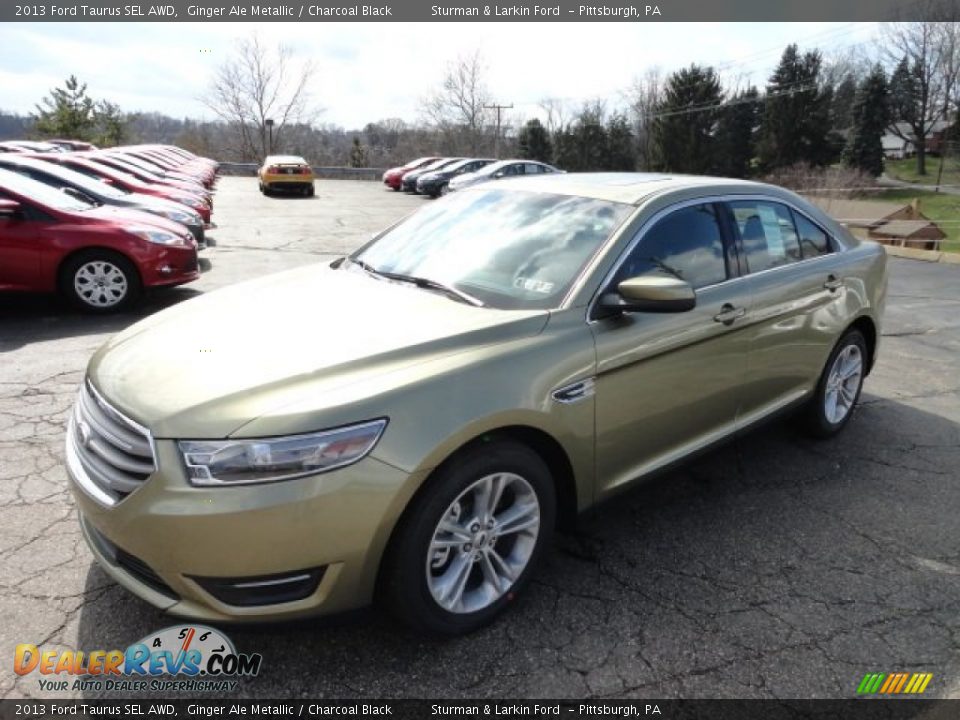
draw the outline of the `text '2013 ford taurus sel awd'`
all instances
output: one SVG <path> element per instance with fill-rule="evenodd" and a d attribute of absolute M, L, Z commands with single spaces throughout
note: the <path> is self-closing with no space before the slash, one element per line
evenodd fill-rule
<path fill-rule="evenodd" d="M 525 587 L 557 524 L 642 478 L 783 410 L 799 409 L 816 435 L 831 436 L 846 425 L 877 352 L 886 285 L 885 253 L 878 245 L 857 239 L 802 198 L 773 186 L 708 178 L 602 174 L 516 179 L 452 194 L 395 225 L 346 258 L 226 288 L 156 314 L 115 337 L 93 356 L 69 427 L 66 453 L 85 538 L 109 574 L 133 593 L 175 614 L 207 619 L 283 619 L 352 609 L 378 598 L 401 618 L 430 632 L 465 633 L 492 619 Z"/>

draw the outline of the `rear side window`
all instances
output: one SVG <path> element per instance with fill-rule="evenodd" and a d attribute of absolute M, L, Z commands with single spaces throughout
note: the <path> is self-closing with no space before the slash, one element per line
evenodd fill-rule
<path fill-rule="evenodd" d="M 647 232 L 618 271 L 616 279 L 617 283 L 629 278 L 646 275 L 666 275 L 679 278 L 698 288 L 722 282 L 727 279 L 723 240 L 716 206 L 708 203 L 680 209 L 660 220 Z"/>
<path fill-rule="evenodd" d="M 801 214 L 794 212 L 793 216 L 796 223 L 802 253 L 804 258 L 815 257 L 831 253 L 832 249 L 829 237 L 823 230 L 814 224 Z"/>
<path fill-rule="evenodd" d="M 781 204 L 763 201 L 738 201 L 729 203 L 746 255 L 749 271 L 754 273 L 790 264 L 803 258 L 791 211 Z"/>

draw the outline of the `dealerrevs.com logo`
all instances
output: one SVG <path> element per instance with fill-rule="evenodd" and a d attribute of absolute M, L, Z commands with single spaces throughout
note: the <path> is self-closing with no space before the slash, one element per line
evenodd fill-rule
<path fill-rule="evenodd" d="M 256 676 L 260 671 L 262 655 L 238 653 L 230 639 L 216 629 L 200 625 L 181 625 L 167 628 L 143 638 L 123 650 L 64 651 L 42 650 L 33 644 L 20 644 L 15 647 L 14 671 L 21 676 L 37 673 L 40 691 L 87 690 L 142 691 L 230 691 L 236 688 L 239 678 Z"/>

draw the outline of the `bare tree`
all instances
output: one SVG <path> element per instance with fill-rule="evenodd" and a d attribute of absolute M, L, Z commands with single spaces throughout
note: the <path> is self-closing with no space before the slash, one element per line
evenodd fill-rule
<path fill-rule="evenodd" d="M 476 156 L 485 145 L 485 139 L 489 118 L 489 111 L 484 106 L 490 103 L 491 99 L 484 77 L 486 68 L 481 53 L 477 50 L 470 54 L 461 56 L 449 64 L 440 85 L 423 101 L 423 112 L 429 122 L 444 133 L 455 152 L 465 152 Z"/>
<path fill-rule="evenodd" d="M 550 135 L 553 136 L 567 125 L 573 113 L 571 108 L 568 102 L 561 98 L 547 97 L 539 100 L 539 105 L 545 116 L 544 120 L 544 124 Z"/>
<path fill-rule="evenodd" d="M 316 71 L 312 61 L 296 62 L 291 49 L 281 44 L 270 50 L 255 34 L 238 42 L 236 55 L 218 67 L 209 93 L 201 100 L 236 133 L 236 150 L 245 160 L 258 160 L 283 147 L 285 131 L 291 126 L 309 124 L 319 115 L 320 109 L 310 107 L 308 87 Z"/>
<path fill-rule="evenodd" d="M 891 76 L 891 92 L 893 119 L 890 131 L 915 145 L 918 175 L 925 174 L 926 143 L 938 122 L 948 117 L 957 100 L 956 96 L 960 72 L 960 39 L 957 27 L 958 13 L 956 0 L 928 0 L 925 15 L 931 20 L 888 23 L 884 29 L 885 40 L 884 53 L 886 59 L 893 68 Z M 907 124 L 909 129 L 905 131 L 897 121 Z"/>
<path fill-rule="evenodd" d="M 653 130 L 655 114 L 663 99 L 665 80 L 662 70 L 657 66 L 647 69 L 643 75 L 636 77 L 624 93 L 637 142 L 638 154 L 638 166 L 646 171 L 650 169 L 656 164 L 656 139 Z"/>

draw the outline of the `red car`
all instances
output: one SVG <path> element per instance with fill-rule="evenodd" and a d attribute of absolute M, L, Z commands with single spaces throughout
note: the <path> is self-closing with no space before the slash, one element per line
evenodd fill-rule
<path fill-rule="evenodd" d="M 382 177 L 384 184 L 396 191 L 400 191 L 403 176 L 407 173 L 420 168 L 439 159 L 437 156 L 419 158 L 410 162 L 403 166 L 392 168 L 386 171 Z"/>
<path fill-rule="evenodd" d="M 75 153 L 52 155 L 36 155 L 38 159 L 57 163 L 93 178 L 104 181 L 125 191 L 155 196 L 188 206 L 201 215 L 205 224 L 209 225 L 211 220 L 211 206 L 199 196 L 188 191 L 164 185 L 143 182 L 135 176 L 99 163 Z"/>
<path fill-rule="evenodd" d="M 16 173 L 0 169 L 0 290 L 9 291 L 59 292 L 80 308 L 99 313 L 122 309 L 134 301 L 145 288 L 178 285 L 197 279 L 199 274 L 196 242 L 186 227 L 147 213 L 104 206 L 95 206 Z"/>

